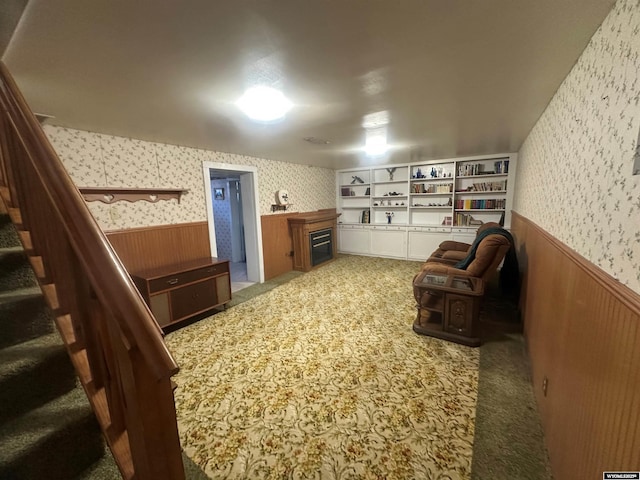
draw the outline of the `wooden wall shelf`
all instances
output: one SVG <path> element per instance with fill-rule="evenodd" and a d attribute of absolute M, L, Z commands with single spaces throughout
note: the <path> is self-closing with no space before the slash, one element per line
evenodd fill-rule
<path fill-rule="evenodd" d="M 173 198 L 177 199 L 179 204 L 182 195 L 187 193 L 189 190 L 181 189 L 140 188 L 120 188 L 98 187 L 78 187 L 86 202 L 98 201 L 109 204 L 119 201 L 123 201 L 134 202 L 143 200 L 148 202 L 155 203 L 161 200 L 169 200 Z"/>
<path fill-rule="evenodd" d="M 271 207 L 272 212 L 281 211 L 286 211 L 288 208 L 293 206 L 293 204 L 272 204 Z"/>

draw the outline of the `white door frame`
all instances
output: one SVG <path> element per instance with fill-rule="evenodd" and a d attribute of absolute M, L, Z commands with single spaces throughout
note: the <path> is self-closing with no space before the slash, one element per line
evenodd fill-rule
<path fill-rule="evenodd" d="M 240 178 L 243 212 L 243 220 L 245 227 L 245 246 L 247 262 L 247 276 L 249 281 L 264 283 L 264 267 L 262 243 L 262 235 L 259 212 L 258 172 L 257 167 L 204 161 L 203 166 L 203 176 L 209 235 L 210 240 L 211 256 L 217 256 L 217 247 L 215 237 L 215 228 L 213 212 L 213 204 L 210 174 L 210 169 L 219 170 L 224 170 L 241 173 Z"/>

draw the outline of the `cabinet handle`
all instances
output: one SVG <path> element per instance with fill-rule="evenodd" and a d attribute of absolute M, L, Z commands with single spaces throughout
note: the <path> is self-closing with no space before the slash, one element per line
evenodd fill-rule
<path fill-rule="evenodd" d="M 206 270 L 206 273 L 210 273 L 214 271 L 214 268 L 210 268 Z"/>
<path fill-rule="evenodd" d="M 179 279 L 177 278 L 173 279 L 169 280 L 168 279 L 167 284 L 172 285 L 174 285 L 178 283 Z"/>

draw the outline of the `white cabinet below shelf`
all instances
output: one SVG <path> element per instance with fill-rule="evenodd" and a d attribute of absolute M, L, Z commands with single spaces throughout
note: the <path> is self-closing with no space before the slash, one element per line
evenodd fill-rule
<path fill-rule="evenodd" d="M 369 227 L 367 227 L 356 225 L 339 225 L 338 230 L 338 250 L 343 253 L 366 254 L 370 254 L 370 236 Z"/>
<path fill-rule="evenodd" d="M 406 258 L 406 237 L 407 233 L 405 227 L 392 227 L 374 226 L 371 230 L 371 251 L 377 255 L 387 257 Z"/>
<path fill-rule="evenodd" d="M 450 229 L 449 232 L 437 232 L 415 231 L 408 231 L 408 254 L 407 256 L 409 260 L 426 261 L 429 257 L 438 247 L 443 241 L 451 239 Z"/>

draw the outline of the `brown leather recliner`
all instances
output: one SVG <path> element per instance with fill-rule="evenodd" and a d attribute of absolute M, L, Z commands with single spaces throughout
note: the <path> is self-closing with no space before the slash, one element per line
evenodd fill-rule
<path fill-rule="evenodd" d="M 455 341 L 472 346 L 480 345 L 480 340 L 478 336 L 477 313 L 479 309 L 473 315 L 474 319 L 463 327 L 459 325 L 451 327 L 443 317 L 446 313 L 447 308 L 443 307 L 445 294 L 437 289 L 425 289 L 416 284 L 416 278 L 424 278 L 427 274 L 444 275 L 453 275 L 459 277 L 476 277 L 486 281 L 493 275 L 511 247 L 511 239 L 499 233 L 486 232 L 485 237 L 481 239 L 477 245 L 475 256 L 470 262 L 465 269 L 456 268 L 455 263 L 466 258 L 468 248 L 463 253 L 461 246 L 468 246 L 459 242 L 444 242 L 436 252 L 439 256 L 432 255 L 428 261 L 422 265 L 421 270 L 413 279 L 413 292 L 418 308 L 418 312 L 413 328 L 417 333 L 430 335 Z M 461 319 L 468 314 L 459 314 Z M 458 256 L 458 260 L 454 260 L 453 255 Z M 451 245 L 459 249 L 450 249 Z M 491 225 L 484 228 L 489 228 L 497 225 Z M 486 229 L 479 230 L 480 234 Z"/>
<path fill-rule="evenodd" d="M 432 262 L 443 263 L 453 265 L 464 259 L 467 255 L 472 245 L 467 243 L 447 240 L 441 243 L 438 249 L 433 252 L 427 261 L 428 262 Z M 497 222 L 488 222 L 479 227 L 476 233 L 476 237 L 488 228 L 501 227 Z"/>
<path fill-rule="evenodd" d="M 432 257 L 421 267 L 421 272 L 426 270 L 431 273 L 444 275 L 453 274 L 461 276 L 468 276 L 481 278 L 486 281 L 495 272 L 507 253 L 511 245 L 509 239 L 502 235 L 498 234 L 491 234 L 481 240 L 477 248 L 475 257 L 468 266 L 466 270 L 455 268 L 454 264 L 466 257 L 467 252 L 455 251 L 455 254 L 463 254 L 461 258 L 452 262 L 451 255 L 443 256 L 444 262 L 441 259 Z"/>

